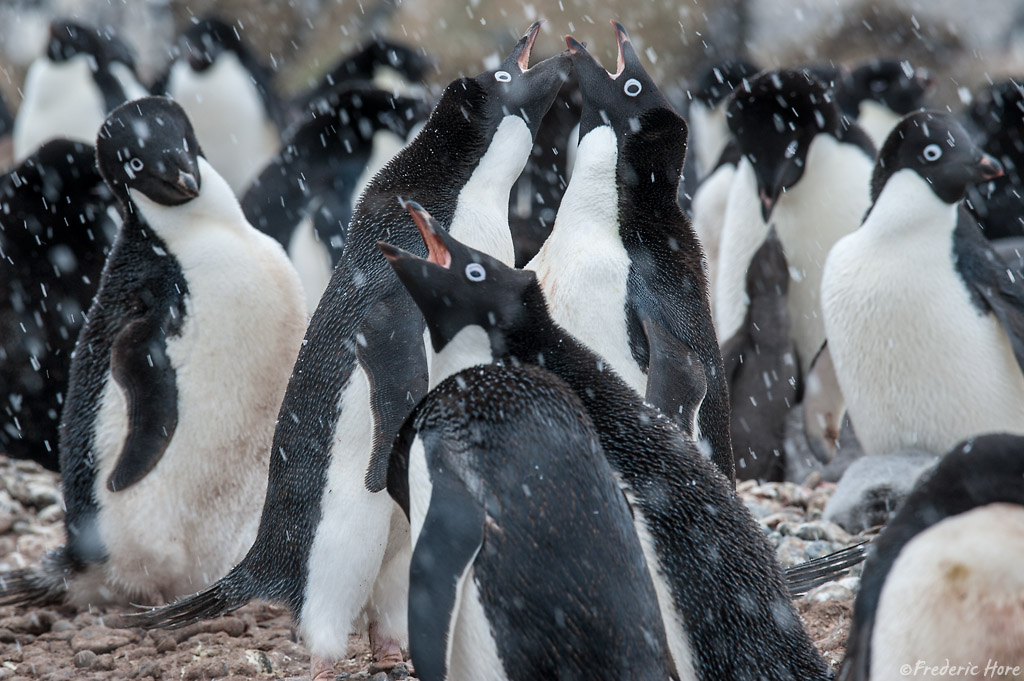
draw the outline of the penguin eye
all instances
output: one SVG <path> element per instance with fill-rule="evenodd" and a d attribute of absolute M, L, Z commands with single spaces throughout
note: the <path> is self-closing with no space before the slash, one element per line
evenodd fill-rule
<path fill-rule="evenodd" d="M 497 81 L 505 83 L 510 82 L 512 78 L 510 73 L 504 70 L 500 70 L 495 72 L 494 76 Z"/>
<path fill-rule="evenodd" d="M 130 159 L 129 164 L 130 169 L 136 172 L 140 172 L 143 168 L 144 164 L 142 160 L 136 157 Z"/>
<path fill-rule="evenodd" d="M 465 269 L 465 274 L 468 279 L 473 282 L 480 282 L 486 280 L 486 270 L 480 263 L 469 263 Z"/>
<path fill-rule="evenodd" d="M 643 88 L 642 84 L 636 78 L 629 78 L 624 85 L 624 91 L 627 96 L 634 97 L 638 96 L 641 92 Z"/>
<path fill-rule="evenodd" d="M 923 151 L 923 155 L 926 161 L 933 162 L 941 158 L 943 152 L 938 144 L 933 143 L 926 146 Z"/>

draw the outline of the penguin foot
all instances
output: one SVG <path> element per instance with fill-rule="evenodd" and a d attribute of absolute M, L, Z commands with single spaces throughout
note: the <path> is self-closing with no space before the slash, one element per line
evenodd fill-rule
<path fill-rule="evenodd" d="M 374 674 L 381 671 L 389 671 L 404 660 L 399 642 L 387 637 L 378 638 L 375 624 L 371 623 L 369 630 L 369 634 L 372 657 L 369 667 L 370 674 Z"/>
<path fill-rule="evenodd" d="M 335 677 L 334 664 L 323 658 L 311 656 L 311 681 L 334 681 Z"/>

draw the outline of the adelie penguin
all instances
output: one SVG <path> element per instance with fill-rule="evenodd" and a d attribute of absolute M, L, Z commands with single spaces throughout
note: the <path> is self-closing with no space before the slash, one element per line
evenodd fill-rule
<path fill-rule="evenodd" d="M 75 348 L 60 434 L 60 458 L 67 543 L 45 557 L 41 566 L 3 575 L 0 603 L 39 604 L 61 600 L 79 604 L 166 602 L 214 581 L 240 559 L 254 538 L 266 482 L 269 446 L 290 366 L 300 346 L 305 318 L 301 284 L 279 244 L 249 225 L 225 181 L 208 165 L 183 109 L 166 98 L 143 98 L 114 109 L 99 131 L 96 155 L 100 173 L 120 202 L 124 221 L 104 268 L 99 288 Z"/>
<path fill-rule="evenodd" d="M 58 436 L 60 419 L 67 390 L 72 351 L 99 283 L 104 263 L 119 225 L 107 212 L 115 200 L 96 167 L 94 146 L 59 138 L 46 143 L 8 175 L 0 179 L 0 269 L 0 334 L 5 340 L 0 349 L 0 450 L 12 457 L 33 459 L 52 470 L 58 470 Z"/>
<path fill-rule="evenodd" d="M 494 679 L 511 681 L 598 676 L 665 681 L 680 678 L 674 674 L 656 597 L 628 506 L 604 455 L 595 429 L 576 395 L 559 379 L 538 367 L 489 365 L 467 369 L 444 380 L 419 404 L 402 429 L 388 465 L 388 491 L 409 517 L 414 548 L 410 570 L 409 616 L 410 650 L 417 678 L 427 681 Z"/>
<path fill-rule="evenodd" d="M 873 545 L 872 553 L 866 562 L 854 606 L 846 654 L 837 676 L 839 681 L 891 681 L 938 672 L 956 678 L 1019 678 L 1024 667 L 1024 578 L 1019 559 L 1024 553 L 1024 438 L 1005 434 L 988 434 L 965 440 L 946 454 L 934 470 L 924 476 Z"/>
<path fill-rule="evenodd" d="M 639 397 L 603 360 L 553 321 L 534 272 L 514 269 L 458 242 L 417 205 L 408 204 L 427 248 L 426 260 L 389 244 L 379 244 L 425 317 L 433 352 L 431 380 L 458 372 L 468 366 L 495 361 L 542 366 L 563 380 L 582 403 L 595 427 L 605 455 L 626 496 L 654 584 L 674 666 L 679 679 L 826 679 L 829 671 L 813 647 L 793 609 L 783 574 L 762 532 L 727 480 L 675 423 Z M 386 469 L 379 467 L 370 471 L 370 486 L 381 488 Z"/>
<path fill-rule="evenodd" d="M 178 49 L 180 53 L 163 80 L 155 86 L 154 91 L 167 94 L 179 102 L 192 120 L 198 138 L 208 155 L 209 161 L 237 195 L 242 196 L 250 183 L 281 147 L 280 128 L 283 121 L 281 105 L 273 88 L 269 69 L 257 59 L 242 38 L 240 29 L 212 16 L 192 24 L 180 37 Z"/>
<path fill-rule="evenodd" d="M 838 242 L 828 256 L 822 281 L 822 306 L 828 339 L 827 350 L 864 453 L 881 454 L 914 447 L 940 456 L 962 439 L 984 432 L 1024 433 L 1024 281 L 1012 274 L 988 244 L 962 202 L 967 186 L 1002 174 L 998 161 L 980 151 L 953 116 L 921 111 L 904 118 L 882 147 L 871 184 L 873 203 L 860 228 Z M 831 420 L 810 414 L 804 419 L 811 432 L 811 441 L 819 450 L 830 446 L 828 434 L 835 432 L 843 411 L 830 408 Z"/>
<path fill-rule="evenodd" d="M 729 401 L 721 356 L 711 318 L 700 245 L 676 199 L 686 147 L 686 124 L 671 108 L 643 68 L 623 27 L 613 21 L 618 45 L 617 73 L 609 74 L 573 37 L 566 36 L 583 99 L 579 144 L 572 176 L 561 203 L 552 233 L 527 268 L 536 272 L 555 320 L 604 359 L 637 392 L 680 423 L 690 433 L 710 443 L 710 456 L 730 480 L 734 471 L 729 429 Z M 697 389 L 706 393 L 694 402 L 690 394 Z"/>
<path fill-rule="evenodd" d="M 92 143 L 108 112 L 124 102 L 148 94 L 135 77 L 133 57 L 125 44 L 109 32 L 68 20 L 55 20 L 50 25 L 45 53 L 33 62 L 25 78 L 24 95 L 14 124 L 13 141 L 15 158 L 20 162 L 25 159 L 47 140 L 60 137 Z"/>
<path fill-rule="evenodd" d="M 998 160 L 1004 169 L 1004 175 L 968 188 L 966 205 L 978 221 L 989 240 L 1012 237 L 1024 237 L 1024 149 L 1024 88 L 1013 80 L 1005 80 L 990 86 L 976 94 L 968 112 L 970 121 L 978 131 L 978 141 L 984 150 Z"/>
<path fill-rule="evenodd" d="M 715 323 L 720 339 L 729 339 L 741 327 L 746 313 L 746 274 L 752 257 L 773 225 L 782 245 L 791 275 L 787 301 L 801 369 L 805 374 L 825 339 L 820 300 L 821 273 L 830 248 L 838 239 L 856 229 L 870 204 L 870 180 L 875 150 L 866 134 L 857 126 L 847 122 L 825 87 L 805 71 L 783 70 L 763 73 L 735 91 L 728 107 L 728 121 L 743 156 L 730 189 L 720 247 L 715 298 Z"/>
<path fill-rule="evenodd" d="M 510 265 L 514 256 L 507 216 L 510 188 L 526 163 L 540 121 L 571 67 L 565 53 L 528 68 L 531 49 L 541 27 L 537 22 L 496 69 L 450 83 L 420 133 L 369 184 L 354 212 L 344 253 L 312 319 L 283 403 L 273 445 L 267 499 L 257 538 L 247 557 L 220 582 L 188 599 L 138 619 L 145 626 L 179 626 L 236 609 L 255 597 L 288 604 L 301 636 L 313 656 L 313 679 L 333 679 L 333 663 L 345 654 L 349 633 L 368 624 L 375 668 L 389 668 L 399 662 L 407 638 L 406 615 L 410 548 L 406 517 L 387 495 L 369 493 L 364 482 L 371 460 L 386 462 L 396 432 L 413 406 L 428 390 L 428 370 L 422 317 L 375 245 L 383 237 L 420 252 L 425 251 L 397 197 L 420 200 L 443 216 L 455 234 Z"/>
<path fill-rule="evenodd" d="M 247 218 L 253 225 L 274 237 L 286 248 L 302 279 L 310 315 L 314 311 L 344 248 L 348 226 L 356 202 L 368 182 L 401 148 L 429 111 L 425 103 L 417 99 L 402 97 L 371 87 L 350 87 L 333 94 L 324 110 L 286 132 L 283 148 L 268 164 L 250 186 L 241 202 Z"/>

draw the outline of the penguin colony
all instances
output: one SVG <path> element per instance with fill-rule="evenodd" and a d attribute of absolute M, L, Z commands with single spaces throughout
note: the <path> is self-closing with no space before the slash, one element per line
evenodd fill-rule
<path fill-rule="evenodd" d="M 530 66 L 541 23 L 535 23 L 497 66 L 427 96 L 431 62 L 419 51 L 375 38 L 290 102 L 281 99 L 237 26 L 209 17 L 185 30 L 168 67 L 147 92 L 138 81 L 130 48 L 112 33 L 67 20 L 52 23 L 45 52 L 31 67 L 10 132 L 18 165 L 0 179 L 1 451 L 61 469 L 67 540 L 38 565 L 0 575 L 0 605 L 129 606 L 126 627 L 180 627 L 264 599 L 286 604 L 312 657 L 311 679 L 331 680 L 352 631 L 368 633 L 376 671 L 410 658 L 420 679 L 829 679 L 835 676 L 810 642 L 790 599 L 858 562 L 859 549 L 784 573 L 763 533 L 733 488 L 735 478 L 785 479 L 790 414 L 799 413 L 809 448 L 824 461 L 834 455 L 845 418 L 867 456 L 914 447 L 943 457 L 917 484 L 868 553 L 840 679 L 903 679 L 908 663 L 1024 663 L 1024 300 L 1020 247 L 997 239 L 1024 236 L 1021 185 L 1024 89 L 1010 80 L 979 93 L 964 119 L 923 109 L 933 76 L 899 60 L 768 70 L 736 58 L 707 69 L 684 119 L 661 93 L 621 25 L 612 21 L 619 59 L 610 73 L 571 35 L 565 51 Z M 691 133 L 701 179 L 688 216 L 676 200 Z M 575 125 L 571 162 L 539 167 L 534 144 L 567 139 Z"/>

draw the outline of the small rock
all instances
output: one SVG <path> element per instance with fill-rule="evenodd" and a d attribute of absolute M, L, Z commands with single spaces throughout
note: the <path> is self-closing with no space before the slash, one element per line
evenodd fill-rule
<path fill-rule="evenodd" d="M 389 677 L 387 673 L 383 671 L 381 671 L 371 677 L 370 681 L 389 681 Z"/>
<path fill-rule="evenodd" d="M 812 560 L 823 557 L 833 552 L 833 548 L 829 542 L 822 540 L 817 540 L 813 541 L 809 541 L 804 548 L 807 559 Z"/>
<path fill-rule="evenodd" d="M 15 516 L 11 513 L 4 511 L 0 511 L 0 534 L 8 532 L 12 527 L 15 521 Z"/>
<path fill-rule="evenodd" d="M 828 538 L 828 534 L 825 528 L 815 523 L 804 523 L 797 526 L 793 534 L 799 538 L 810 541 L 815 540 L 823 540 Z"/>
<path fill-rule="evenodd" d="M 79 632 L 71 641 L 72 651 L 77 652 L 84 650 L 89 650 L 98 654 L 108 653 L 131 642 L 131 638 L 126 632 L 118 631 L 112 631 L 104 627 L 89 627 Z"/>
<path fill-rule="evenodd" d="M 406 679 L 412 674 L 411 670 L 407 663 L 403 662 L 395 665 L 389 673 L 390 678 L 395 680 Z"/>
<path fill-rule="evenodd" d="M 174 637 L 170 635 L 167 635 L 156 642 L 156 651 L 159 653 L 165 653 L 173 651 L 177 648 L 177 642 Z"/>
<path fill-rule="evenodd" d="M 90 668 L 97 658 L 97 654 L 90 650 L 82 650 L 74 655 L 73 662 L 76 668 Z"/>
<path fill-rule="evenodd" d="M 159 673 L 157 663 L 150 659 L 145 659 L 140 662 L 136 670 L 135 677 L 141 679 L 151 677 L 156 677 Z"/>
<path fill-rule="evenodd" d="M 844 586 L 836 582 L 830 582 L 816 588 L 805 597 L 812 602 L 820 603 L 834 600 L 843 601 L 852 600 L 854 595 L 852 591 Z"/>
<path fill-rule="evenodd" d="M 92 666 L 92 669 L 99 671 L 109 671 L 115 669 L 115 662 L 112 654 L 104 654 L 97 657 Z"/>
<path fill-rule="evenodd" d="M 70 631 L 74 631 L 77 629 L 74 623 L 65 619 L 61 619 L 54 622 L 51 628 L 51 632 L 58 633 Z"/>
<path fill-rule="evenodd" d="M 223 632 L 234 638 L 244 635 L 247 629 L 246 622 L 239 618 L 227 616 L 209 622 L 209 632 Z"/>
<path fill-rule="evenodd" d="M 780 563 L 784 567 L 789 567 L 806 561 L 807 557 L 805 548 L 804 541 L 791 536 L 783 538 L 776 552 Z"/>

